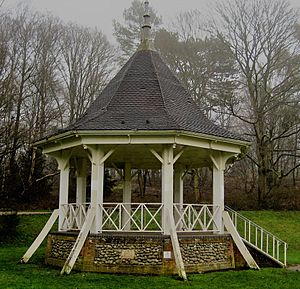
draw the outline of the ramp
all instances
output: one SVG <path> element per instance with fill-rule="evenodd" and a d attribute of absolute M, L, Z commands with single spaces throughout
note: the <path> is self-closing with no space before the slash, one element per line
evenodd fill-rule
<path fill-rule="evenodd" d="M 20 262 L 21 263 L 27 263 L 29 260 L 39 247 L 53 226 L 58 217 L 59 213 L 59 210 L 57 209 L 55 210 L 54 210 L 44 227 L 40 233 L 32 244 L 21 259 Z"/>
<path fill-rule="evenodd" d="M 88 211 L 86 219 L 79 233 L 75 243 L 63 267 L 61 271 L 61 275 L 65 274 L 63 273 L 69 274 L 71 271 L 78 257 L 86 239 L 88 235 L 94 219 L 95 217 L 95 208 L 91 207 Z"/>

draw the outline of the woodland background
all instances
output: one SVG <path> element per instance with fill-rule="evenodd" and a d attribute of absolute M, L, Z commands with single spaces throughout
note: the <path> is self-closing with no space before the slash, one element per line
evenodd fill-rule
<path fill-rule="evenodd" d="M 226 203 L 237 209 L 300 209 L 300 35 L 299 12 L 284 0 L 224 0 L 217 3 L 208 18 L 196 10 L 174 16 L 172 27 L 166 27 L 156 11 L 151 9 L 155 46 L 163 58 L 202 109 L 206 116 L 223 127 L 237 132 L 252 141 L 252 146 L 240 156 L 240 160 L 226 170 Z M 23 5 L 18 11 L 9 12 L 0 7 L 0 208 L 52 208 L 57 206 L 57 165 L 31 146 L 35 141 L 73 122 L 84 112 L 114 75 L 136 50 L 140 40 L 140 28 L 143 22 L 143 1 L 134 0 L 129 8 L 124 11 L 122 22 L 113 21 L 116 44 L 110 43 L 101 31 L 67 23 L 53 16 L 36 13 Z M 188 172 L 185 180 L 186 198 L 191 201 L 209 201 L 211 188 L 211 171 L 206 168 Z M 155 190 L 155 184 L 159 183 L 156 171 L 139 171 L 135 183 L 135 197 L 144 199 Z M 114 172 L 106 172 L 107 193 L 112 191 L 108 198 L 113 199 L 118 187 L 118 180 L 114 180 Z"/>

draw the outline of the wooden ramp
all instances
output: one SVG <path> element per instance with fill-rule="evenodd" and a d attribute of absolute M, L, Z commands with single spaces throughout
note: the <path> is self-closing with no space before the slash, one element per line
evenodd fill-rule
<path fill-rule="evenodd" d="M 95 208 L 91 207 L 88 211 L 86 219 L 84 223 L 80 232 L 79 233 L 75 243 L 63 267 L 61 271 L 61 275 L 65 274 L 63 273 L 69 274 L 71 271 L 78 257 L 86 239 L 88 235 L 94 219 L 95 217 Z"/>
<path fill-rule="evenodd" d="M 21 263 L 27 263 L 29 260 L 39 247 L 53 226 L 58 217 L 59 213 L 59 210 L 57 209 L 55 210 L 54 210 L 44 227 L 40 233 L 32 244 L 21 259 L 20 262 Z"/>
<path fill-rule="evenodd" d="M 247 248 L 239 234 L 234 225 L 228 213 L 229 212 L 224 211 L 223 214 L 223 218 L 224 224 L 227 230 L 231 235 L 237 247 L 247 263 L 250 268 L 255 269 L 259 269 L 259 267 Z"/>
<path fill-rule="evenodd" d="M 174 218 L 171 215 L 169 211 L 167 211 L 168 222 L 170 227 L 169 228 L 171 240 L 173 248 L 174 255 L 177 269 L 179 277 L 180 277 L 184 280 L 187 280 L 187 278 L 186 274 L 182 257 L 180 247 L 178 238 L 175 226 Z"/>

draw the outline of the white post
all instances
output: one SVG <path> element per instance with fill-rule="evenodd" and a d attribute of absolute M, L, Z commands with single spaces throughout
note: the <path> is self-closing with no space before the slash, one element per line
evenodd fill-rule
<path fill-rule="evenodd" d="M 104 161 L 102 161 L 104 154 L 103 150 L 98 146 L 96 148 L 91 150 L 92 156 L 92 161 L 91 184 L 91 207 L 94 207 L 96 212 L 95 218 L 92 225 L 91 229 L 91 233 L 97 234 L 95 233 L 101 232 L 102 222 L 102 215 L 103 217 L 102 209 L 100 209 L 99 205 L 103 205 L 103 201 L 104 179 Z"/>
<path fill-rule="evenodd" d="M 86 174 L 87 170 L 86 165 L 87 167 L 86 159 L 79 159 L 78 162 L 76 183 L 76 203 L 79 205 L 86 203 Z"/>
<path fill-rule="evenodd" d="M 170 216 L 174 217 L 173 216 L 173 147 L 171 146 L 167 146 L 163 148 L 162 158 L 163 162 L 162 163 L 162 201 L 164 208 L 162 216 L 162 225 L 164 234 L 169 235 L 170 233 L 167 216 L 166 217 L 167 212 L 170 212 Z"/>
<path fill-rule="evenodd" d="M 79 223 L 80 230 L 82 226 L 85 221 L 85 216 L 84 211 L 88 208 L 82 207 L 80 206 L 86 203 L 86 183 L 87 163 L 85 157 L 83 160 L 82 158 L 77 160 L 76 173 L 76 201 L 78 213 Z"/>
<path fill-rule="evenodd" d="M 130 206 L 131 200 L 131 189 L 132 191 L 131 184 L 131 164 L 129 163 L 125 163 L 124 172 L 123 194 L 123 204 L 125 204 L 124 206 L 126 209 L 126 211 L 123 211 L 122 218 L 122 228 L 125 224 L 124 230 L 130 230 L 130 221 L 127 221 L 130 219 L 131 211 L 131 204 Z"/>
<path fill-rule="evenodd" d="M 69 160 L 70 156 L 65 153 L 61 153 L 61 157 L 56 157 L 56 159 L 58 163 L 58 168 L 60 171 L 60 175 L 59 196 L 59 221 L 58 230 L 60 231 L 64 231 L 68 230 L 67 223 L 68 222 L 64 222 L 65 214 L 63 209 L 63 205 L 67 205 L 68 203 L 69 187 Z"/>
<path fill-rule="evenodd" d="M 178 209 L 181 213 L 183 206 L 183 169 L 181 166 L 177 166 L 175 167 L 174 180 L 174 203 L 178 204 L 177 210 Z M 181 215 L 181 214 L 176 213 L 174 217 L 175 219 L 175 224 L 177 223 Z M 177 227 L 176 229 L 179 230 L 183 229 L 182 228 L 182 223 L 180 223 Z"/>
<path fill-rule="evenodd" d="M 213 199 L 214 213 L 216 213 L 215 218 L 215 227 L 219 230 L 220 234 L 224 234 L 224 227 L 223 223 L 222 216 L 224 209 L 224 173 L 227 157 L 224 157 L 222 153 L 218 153 L 213 154 L 211 158 L 213 162 Z"/>

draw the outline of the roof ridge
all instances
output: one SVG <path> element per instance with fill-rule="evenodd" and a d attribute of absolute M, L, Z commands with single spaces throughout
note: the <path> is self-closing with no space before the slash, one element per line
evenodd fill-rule
<path fill-rule="evenodd" d="M 156 53 L 160 56 L 158 52 L 156 51 L 150 51 L 151 59 L 152 60 L 151 63 L 153 65 L 155 74 L 156 74 L 160 92 L 161 92 L 161 98 L 163 103 L 164 109 L 171 120 L 172 121 L 174 122 L 179 129 L 183 129 L 182 128 L 173 117 L 170 113 L 168 109 L 167 108 L 164 97 L 163 96 L 164 94 L 161 86 L 159 74 L 155 65 L 155 61 L 153 59 L 153 54 Z"/>

